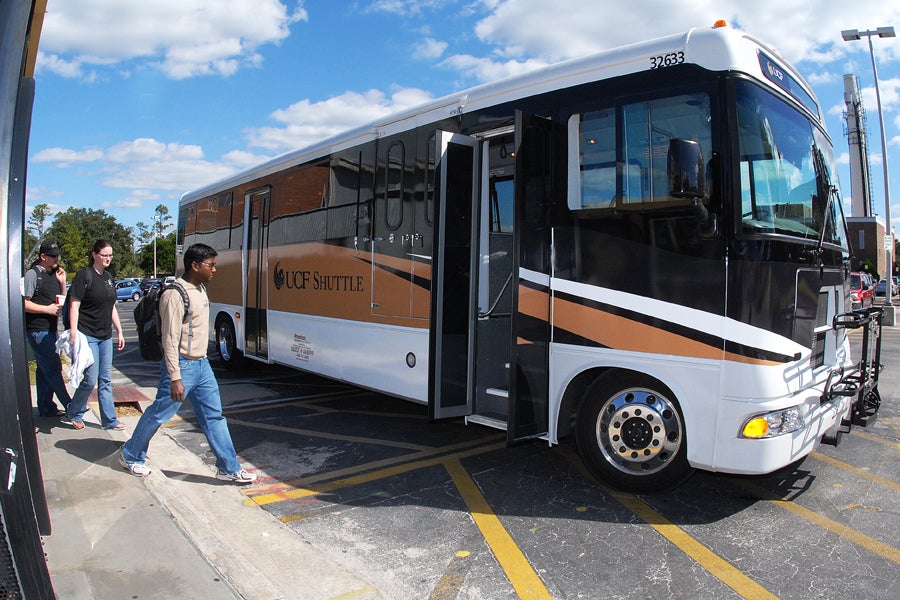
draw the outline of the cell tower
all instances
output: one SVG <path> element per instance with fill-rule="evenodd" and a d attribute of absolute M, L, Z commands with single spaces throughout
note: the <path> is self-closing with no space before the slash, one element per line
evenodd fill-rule
<path fill-rule="evenodd" d="M 851 213 L 853 217 L 873 217 L 869 168 L 866 115 L 864 107 L 860 97 L 857 78 L 852 74 L 844 74 L 844 94 L 846 107 L 845 118 L 845 132 L 848 139 L 849 149 L 851 184 Z"/>

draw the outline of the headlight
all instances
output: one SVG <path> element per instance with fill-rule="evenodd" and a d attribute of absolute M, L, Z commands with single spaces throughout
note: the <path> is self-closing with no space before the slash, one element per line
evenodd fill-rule
<path fill-rule="evenodd" d="M 755 439 L 768 438 L 793 432 L 802 428 L 804 424 L 798 408 L 789 408 L 756 416 L 745 422 L 741 430 L 741 436 L 746 438 Z"/>

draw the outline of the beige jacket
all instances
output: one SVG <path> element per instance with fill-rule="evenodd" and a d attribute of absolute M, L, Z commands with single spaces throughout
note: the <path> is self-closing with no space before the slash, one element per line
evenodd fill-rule
<path fill-rule="evenodd" d="M 187 292 L 192 313 L 192 329 L 188 323 L 183 323 L 185 308 L 181 295 L 175 289 L 162 294 L 159 305 L 161 328 L 161 340 L 166 367 L 172 380 L 180 380 L 179 356 L 191 359 L 200 359 L 205 357 L 207 353 L 209 326 L 209 301 L 205 287 L 193 285 L 179 277 L 176 282 L 182 285 Z"/>

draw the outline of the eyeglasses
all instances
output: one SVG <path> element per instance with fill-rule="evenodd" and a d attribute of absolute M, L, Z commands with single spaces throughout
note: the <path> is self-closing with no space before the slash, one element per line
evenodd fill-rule
<path fill-rule="evenodd" d="M 210 269 L 214 270 L 217 268 L 215 263 L 212 263 L 200 262 L 196 264 L 199 264 L 205 266 Z"/>
<path fill-rule="evenodd" d="M 110 258 L 110 260 L 113 256 L 113 254 L 111 253 L 109 254 L 97 254 L 102 258 Z"/>

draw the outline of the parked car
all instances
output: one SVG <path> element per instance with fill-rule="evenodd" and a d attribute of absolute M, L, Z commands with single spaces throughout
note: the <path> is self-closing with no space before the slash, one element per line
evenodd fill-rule
<path fill-rule="evenodd" d="M 158 287 L 160 283 L 160 278 L 146 277 L 140 282 L 140 288 L 144 294 L 152 288 L 154 287 Z"/>
<path fill-rule="evenodd" d="M 873 303 L 875 292 L 871 274 L 860 272 L 851 272 L 851 301 L 853 309 L 863 308 L 871 306 Z"/>
<path fill-rule="evenodd" d="M 896 276 L 892 276 L 892 280 L 894 284 L 893 291 L 893 295 L 897 295 L 900 294 L 900 277 Z"/>
<path fill-rule="evenodd" d="M 118 300 L 124 301 L 131 300 L 138 301 L 144 295 L 139 284 L 133 280 L 122 280 L 116 282 L 115 286 Z"/>
<path fill-rule="evenodd" d="M 875 285 L 875 296 L 885 296 L 888 287 L 888 283 L 886 279 L 882 279 Z"/>

